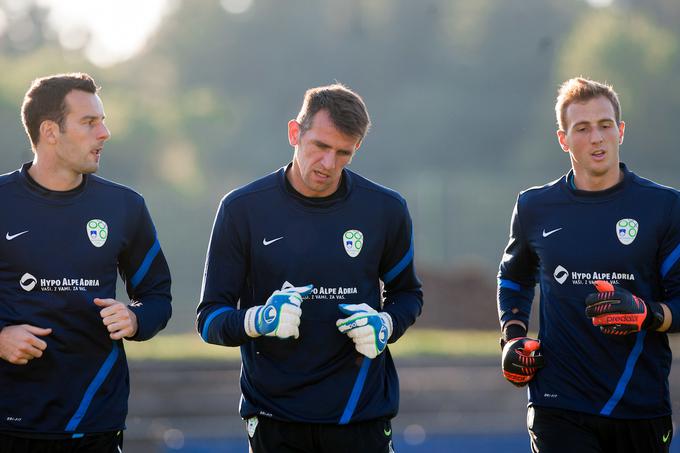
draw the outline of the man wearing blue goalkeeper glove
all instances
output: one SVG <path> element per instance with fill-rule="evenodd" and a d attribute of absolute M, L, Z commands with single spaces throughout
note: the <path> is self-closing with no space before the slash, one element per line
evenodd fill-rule
<path fill-rule="evenodd" d="M 392 320 L 390 315 L 384 312 L 379 313 L 368 305 L 364 304 L 339 304 L 340 311 L 349 317 L 337 320 L 336 324 L 340 332 L 348 335 L 353 341 L 358 352 L 371 359 L 382 353 L 392 332 Z"/>
<path fill-rule="evenodd" d="M 513 210 L 509 240 L 499 265 L 497 303 L 503 341 L 502 368 L 504 377 L 515 386 L 528 386 L 528 426 L 532 453 L 668 453 L 673 433 L 669 379 L 672 355 L 667 334 L 680 331 L 680 191 L 637 176 L 620 161 L 620 150 L 627 125 L 622 121 L 619 97 L 610 85 L 579 77 L 565 81 L 559 90 L 555 106 L 559 147 L 570 158 L 571 169 L 558 180 L 520 192 Z M 540 287 L 539 326 L 536 340 L 526 337 L 536 286 Z"/>
<path fill-rule="evenodd" d="M 359 148 L 370 124 L 365 104 L 358 95 L 340 84 L 308 89 L 297 118 L 288 121 L 288 141 L 294 149 L 292 161 L 275 172 L 235 190 L 223 197 L 214 224 L 207 257 L 196 328 L 206 343 L 240 347 L 242 363 L 240 413 L 245 422 L 252 453 L 392 453 L 392 419 L 398 411 L 399 382 L 388 344 L 399 340 L 420 314 L 422 305 L 421 283 L 416 276 L 412 224 L 406 201 L 396 192 L 374 183 L 347 168 Z M 287 282 L 311 285 L 295 287 Z"/>
<path fill-rule="evenodd" d="M 246 312 L 245 321 L 246 333 L 251 337 L 257 337 L 262 335 L 273 336 L 284 339 L 292 337 L 296 339 L 300 336 L 298 328 L 300 322 L 302 298 L 312 292 L 313 284 L 302 287 L 294 287 L 285 285 L 281 290 L 274 291 L 263 306 L 250 307 Z"/>

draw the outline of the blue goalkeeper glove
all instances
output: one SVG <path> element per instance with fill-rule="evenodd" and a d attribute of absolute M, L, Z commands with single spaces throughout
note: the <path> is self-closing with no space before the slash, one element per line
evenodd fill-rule
<path fill-rule="evenodd" d="M 245 328 L 247 335 L 254 338 L 262 335 L 279 337 L 283 339 L 292 337 L 299 338 L 299 329 L 302 298 L 311 292 L 313 288 L 312 284 L 302 287 L 293 287 L 286 283 L 282 289 L 273 292 L 264 305 L 252 307 L 247 310 L 245 318 Z"/>
<path fill-rule="evenodd" d="M 344 314 L 349 315 L 349 317 L 337 320 L 336 325 L 341 333 L 345 333 L 353 340 L 357 351 L 367 357 L 372 359 L 383 352 L 392 333 L 393 325 L 391 316 L 387 313 L 383 312 L 379 313 L 367 304 L 339 304 L 340 311 Z"/>

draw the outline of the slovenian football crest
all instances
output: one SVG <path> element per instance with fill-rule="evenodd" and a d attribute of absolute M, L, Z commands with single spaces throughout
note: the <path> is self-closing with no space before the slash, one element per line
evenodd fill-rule
<path fill-rule="evenodd" d="M 105 243 L 107 239 L 108 235 L 108 228 L 107 224 L 103 220 L 97 219 L 92 219 L 87 222 L 86 227 L 86 232 L 89 239 L 92 244 L 96 247 L 102 247 Z"/>
<path fill-rule="evenodd" d="M 363 244 L 363 233 L 357 230 L 347 230 L 343 235 L 342 240 L 344 248 L 348 255 L 353 258 L 359 255 L 361 251 Z"/>
<path fill-rule="evenodd" d="M 638 233 L 638 222 L 633 219 L 626 218 L 618 221 L 616 225 L 616 234 L 618 239 L 622 244 L 627 245 L 631 244 L 635 239 Z"/>

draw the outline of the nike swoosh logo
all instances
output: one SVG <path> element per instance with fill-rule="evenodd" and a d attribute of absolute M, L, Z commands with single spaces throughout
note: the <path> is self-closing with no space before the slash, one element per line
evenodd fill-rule
<path fill-rule="evenodd" d="M 663 443 L 667 443 L 668 439 L 669 440 L 671 432 L 671 430 L 669 430 L 668 433 L 662 436 Z"/>
<path fill-rule="evenodd" d="M 283 239 L 283 236 L 268 241 L 268 240 L 265 239 L 267 238 L 263 238 L 262 244 L 265 246 L 267 246 L 279 240 Z"/>
<path fill-rule="evenodd" d="M 554 233 L 559 231 L 564 228 L 559 228 L 552 230 L 548 232 L 545 231 L 545 228 L 542 233 L 542 234 L 544 238 L 549 236 Z"/>
<path fill-rule="evenodd" d="M 28 232 L 30 230 L 27 230 L 16 234 L 10 235 L 8 231 L 6 234 L 6 240 L 10 241 Z"/>

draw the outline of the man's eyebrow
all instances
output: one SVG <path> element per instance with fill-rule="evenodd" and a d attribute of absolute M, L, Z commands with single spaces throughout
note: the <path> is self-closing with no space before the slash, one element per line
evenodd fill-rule
<path fill-rule="evenodd" d="M 615 120 L 611 118 L 603 118 L 598 120 L 597 119 L 596 123 L 601 124 L 599 123 L 608 122 L 615 123 Z M 576 127 L 580 125 L 589 125 L 591 121 L 584 120 L 573 124 L 572 127 Z"/>
<path fill-rule="evenodd" d="M 103 120 L 107 117 L 104 115 L 100 115 L 102 116 L 96 115 L 86 115 L 80 118 L 81 122 L 83 120 L 88 120 L 101 119 Z"/>

